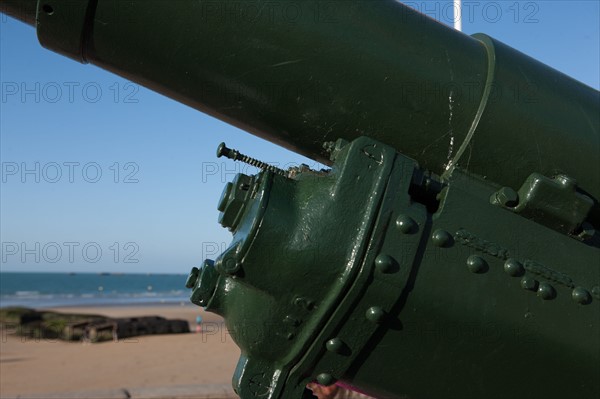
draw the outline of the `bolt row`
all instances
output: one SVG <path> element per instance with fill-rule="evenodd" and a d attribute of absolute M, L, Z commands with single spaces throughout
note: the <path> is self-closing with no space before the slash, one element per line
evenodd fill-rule
<path fill-rule="evenodd" d="M 540 282 L 530 276 L 524 276 L 525 270 L 523 264 L 515 259 L 510 258 L 504 264 L 504 270 L 510 277 L 522 277 L 520 284 L 523 289 L 536 292 L 539 297 L 545 300 L 550 300 L 556 298 L 557 294 L 555 289 L 549 282 Z M 487 262 L 483 257 L 476 255 L 472 255 L 467 260 L 467 269 L 473 273 L 477 274 L 486 273 L 489 269 Z M 432 238 L 433 243 L 439 247 L 449 247 L 453 241 L 451 234 L 444 230 L 438 229 L 433 233 Z M 592 296 L 590 292 L 584 288 L 580 287 L 575 287 L 572 291 L 572 300 L 579 304 L 586 305 L 592 302 Z"/>
<path fill-rule="evenodd" d="M 521 277 L 520 285 L 523 289 L 536 292 L 539 297 L 545 300 L 550 300 L 556 298 L 556 291 L 550 283 L 538 281 L 530 276 L 524 276 L 525 268 L 521 262 L 511 258 L 504 263 L 504 272 L 512 277 Z M 387 254 L 379 254 L 375 259 L 374 263 L 377 271 L 383 274 L 395 273 L 399 268 L 397 261 L 391 256 Z M 400 215 L 396 220 L 396 228 L 404 234 L 415 234 L 419 229 L 418 222 L 406 215 Z M 486 273 L 489 269 L 489 265 L 483 257 L 476 255 L 472 255 L 467 260 L 467 269 L 475 274 Z M 434 245 L 443 248 L 450 247 L 454 241 L 453 236 L 442 228 L 434 231 L 431 238 Z M 344 354 L 351 350 L 346 343 L 337 336 L 326 342 L 325 347 L 330 353 Z M 386 313 L 380 306 L 374 306 L 367 309 L 364 317 L 370 322 L 378 324 L 382 323 L 386 317 Z M 581 287 L 575 287 L 572 292 L 572 299 L 577 303 L 584 305 L 592 303 L 592 296 L 589 291 Z M 319 385 L 330 386 L 337 381 L 335 377 L 329 373 L 319 373 L 316 378 Z"/>

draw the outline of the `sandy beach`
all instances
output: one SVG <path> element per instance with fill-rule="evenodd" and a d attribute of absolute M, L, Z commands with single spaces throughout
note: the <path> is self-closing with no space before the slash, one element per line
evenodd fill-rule
<path fill-rule="evenodd" d="M 198 384 L 229 384 L 239 355 L 239 350 L 232 340 L 218 316 L 204 312 L 195 305 L 184 305 L 71 308 L 57 308 L 51 309 L 62 312 L 99 314 L 111 317 L 129 317 L 154 315 L 188 320 L 192 332 L 195 327 L 196 316 L 201 315 L 203 319 L 204 333 L 145 336 L 100 343 L 70 343 L 61 341 L 39 340 L 17 336 L 10 328 L 3 330 L 0 346 L 0 397 L 21 395 L 66 392 L 80 392 L 134 387 L 139 388 L 176 386 Z"/>

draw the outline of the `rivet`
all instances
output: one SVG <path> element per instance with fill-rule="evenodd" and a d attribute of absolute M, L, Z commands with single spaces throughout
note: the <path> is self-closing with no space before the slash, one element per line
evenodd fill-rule
<path fill-rule="evenodd" d="M 591 294 L 585 289 L 581 287 L 576 287 L 572 292 L 572 299 L 576 302 L 580 304 L 587 304 L 591 303 L 592 299 Z"/>
<path fill-rule="evenodd" d="M 325 373 L 321 373 L 316 378 L 318 383 L 323 386 L 329 386 L 333 385 L 336 381 L 336 380 L 331 374 Z"/>
<path fill-rule="evenodd" d="M 540 297 L 545 300 L 549 300 L 555 298 L 556 294 L 556 292 L 552 286 L 549 283 L 543 282 L 539 285 L 537 293 Z"/>
<path fill-rule="evenodd" d="M 440 229 L 438 229 L 433 233 L 432 238 L 433 241 L 436 246 L 441 247 L 445 247 L 449 246 L 452 242 L 452 237 L 447 231 Z"/>
<path fill-rule="evenodd" d="M 418 227 L 417 223 L 410 217 L 406 215 L 400 215 L 396 220 L 396 226 L 401 232 L 405 234 L 409 234 L 417 231 Z"/>
<path fill-rule="evenodd" d="M 533 291 L 537 291 L 538 285 L 538 281 L 532 277 L 526 276 L 522 278 L 520 283 L 522 288 L 528 290 Z"/>
<path fill-rule="evenodd" d="M 368 320 L 374 323 L 381 323 L 385 317 L 385 313 L 383 309 L 377 306 L 372 306 L 374 307 L 371 307 L 366 311 L 365 316 Z"/>
<path fill-rule="evenodd" d="M 375 261 L 375 265 L 378 271 L 382 273 L 392 273 L 394 270 L 396 266 L 396 261 L 390 256 L 385 254 L 381 254 L 376 257 Z"/>
<path fill-rule="evenodd" d="M 525 270 L 523 266 L 520 262 L 515 259 L 510 258 L 506 261 L 504 265 L 504 271 L 509 275 L 513 277 L 518 277 L 523 275 Z"/>
<path fill-rule="evenodd" d="M 326 349 L 331 352 L 340 354 L 344 351 L 345 345 L 343 341 L 339 338 L 334 338 L 326 342 Z"/>
<path fill-rule="evenodd" d="M 482 257 L 475 255 L 471 255 L 467 260 L 467 265 L 469 270 L 473 273 L 482 273 L 486 271 L 488 267 L 487 263 Z"/>

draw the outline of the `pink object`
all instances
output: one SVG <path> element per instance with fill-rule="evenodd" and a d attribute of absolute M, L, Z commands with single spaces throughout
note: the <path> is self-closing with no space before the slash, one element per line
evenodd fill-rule
<path fill-rule="evenodd" d="M 350 391 L 359 393 L 364 395 L 368 395 L 366 393 L 354 387 L 343 382 L 338 381 L 336 384 L 338 386 L 345 389 Z"/>

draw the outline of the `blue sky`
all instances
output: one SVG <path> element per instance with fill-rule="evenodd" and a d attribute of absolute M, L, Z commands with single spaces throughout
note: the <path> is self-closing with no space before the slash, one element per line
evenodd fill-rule
<path fill-rule="evenodd" d="M 218 225 L 216 204 L 225 183 L 233 178 L 236 172 L 255 173 L 252 168 L 215 159 L 215 148 L 222 141 L 254 157 L 282 165 L 309 161 L 301 157 L 92 66 L 79 64 L 41 48 L 33 29 L 3 15 L 0 19 L 0 80 L 2 84 L 0 103 L 0 151 L 3 175 L 0 197 L 0 228 L 2 247 L 1 271 L 121 271 L 138 273 L 155 272 L 184 273 L 207 257 L 214 257 L 230 240 L 230 234 Z M 463 15 L 463 30 L 468 34 L 484 32 L 597 89 L 600 85 L 600 10 L 598 1 L 464 1 L 467 9 Z M 449 24 L 449 1 L 413 1 L 410 5 Z"/>

